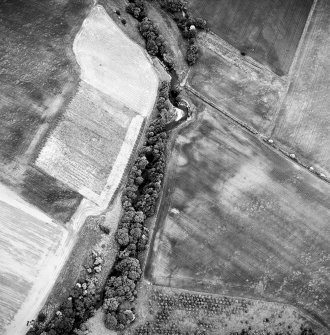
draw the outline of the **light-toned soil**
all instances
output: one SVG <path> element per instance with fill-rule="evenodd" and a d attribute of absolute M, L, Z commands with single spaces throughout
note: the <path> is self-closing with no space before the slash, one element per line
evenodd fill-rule
<path fill-rule="evenodd" d="M 57 242 L 57 248 L 49 258 L 24 299 L 17 307 L 18 311 L 5 331 L 6 335 L 21 335 L 27 331 L 26 321 L 34 318 L 46 299 L 78 239 L 78 235 L 87 217 L 99 215 L 106 211 L 109 204 L 118 190 L 124 173 L 142 129 L 145 119 L 151 112 L 157 95 L 158 79 L 145 53 L 124 35 L 107 15 L 102 6 L 97 6 L 92 9 L 75 41 L 75 53 L 82 68 L 83 83 L 64 115 L 59 121 L 55 129 L 41 150 L 37 164 L 50 174 L 81 192 L 85 197 L 67 224 L 66 229 L 56 226 L 64 234 L 58 241 L 52 233 L 47 234 L 53 243 Z M 97 197 L 93 198 L 93 194 L 88 187 L 95 190 L 99 177 L 102 181 L 102 186 L 97 186 Z M 112 227 L 110 241 L 114 242 L 115 227 Z M 101 164 L 105 171 L 95 171 Z M 51 249 L 52 244 L 45 241 L 45 245 Z M 100 63 L 105 68 L 96 70 Z M 92 175 L 96 180 L 90 181 Z M 32 272 L 38 269 L 31 267 Z M 7 321 L 13 317 L 13 312 Z"/>
<path fill-rule="evenodd" d="M 98 5 L 93 8 L 88 18 L 84 21 L 83 25 L 74 42 L 74 50 L 76 57 L 81 69 L 81 78 L 85 81 L 104 93 L 119 101 L 143 116 L 148 114 L 154 103 L 154 98 L 157 93 L 158 79 L 156 74 L 151 64 L 146 57 L 146 53 L 139 46 L 129 39 L 107 14 L 103 7 Z"/>
<path fill-rule="evenodd" d="M 87 324 L 89 332 L 90 335 L 115 335 L 118 333 L 117 332 L 107 329 L 104 324 L 104 313 L 101 308 L 96 312 L 95 316 L 88 320 Z"/>
<path fill-rule="evenodd" d="M 330 53 L 330 18 L 328 14 L 330 10 L 330 5 L 329 1 L 323 0 L 318 0 L 308 29 L 295 65 L 292 70 L 291 84 L 277 119 L 273 122 L 273 130 L 270 135 L 282 144 L 287 151 L 295 153 L 305 163 L 315 167 L 320 171 L 330 176 L 330 153 L 329 149 L 330 145 L 330 116 L 329 112 L 330 98 L 329 91 L 330 79 L 328 75 L 330 68 L 329 51 Z"/>
<path fill-rule="evenodd" d="M 68 237 L 68 231 L 63 227 L 57 224 L 50 218 L 39 210 L 25 201 L 1 184 L 0 189 L 0 298 L 0 333 L 2 334 L 6 325 L 10 322 L 19 309 L 24 307 L 24 302 L 28 295 L 35 298 L 43 291 L 45 283 L 52 280 L 53 267 L 58 263 L 58 252 L 66 242 Z M 35 283 L 39 284 L 38 291 L 36 291 Z M 14 330 L 7 333 L 10 334 L 15 334 Z"/>
<path fill-rule="evenodd" d="M 136 121 L 132 121 L 136 113 L 124 106 L 87 84 L 82 82 L 76 95 L 69 105 L 62 119 L 58 124 L 42 149 L 36 161 L 36 165 L 50 175 L 68 185 L 73 189 L 89 199 L 96 202 L 106 183 L 109 174 L 113 167 L 128 130 Z"/>

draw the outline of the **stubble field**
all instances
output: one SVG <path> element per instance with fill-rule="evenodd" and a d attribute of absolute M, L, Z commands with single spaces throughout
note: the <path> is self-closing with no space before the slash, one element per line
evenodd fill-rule
<path fill-rule="evenodd" d="M 110 173 L 115 174 L 117 180 L 110 179 L 112 184 L 119 184 L 124 169 L 134 147 L 136 139 L 143 124 L 143 119 L 148 116 L 152 108 L 157 93 L 158 81 L 157 73 L 152 67 L 141 48 L 132 41 L 121 31 L 107 14 L 103 7 L 98 5 L 94 7 L 84 22 L 81 29 L 75 38 L 73 48 L 81 69 L 81 83 L 77 93 L 70 103 L 64 114 L 38 155 L 36 164 L 39 168 L 66 184 L 86 198 L 98 204 L 104 200 L 100 196 L 107 183 Z"/>
<path fill-rule="evenodd" d="M 157 93 L 158 83 L 158 76 L 145 52 L 123 34 L 101 6 L 94 6 L 83 23 L 72 19 L 74 33 L 81 28 L 75 39 L 58 40 L 70 49 L 75 63 L 75 55 L 81 67 L 81 77 L 76 76 L 77 65 L 67 63 L 66 71 L 73 76 L 73 82 L 66 78 L 71 85 L 72 91 L 64 93 L 57 99 L 51 110 L 53 117 L 45 121 L 49 126 L 36 136 L 31 136 L 28 151 L 24 153 L 23 158 L 16 155 L 9 164 L 16 166 L 11 175 L 5 177 L 14 185 L 12 194 L 20 192 L 28 199 L 27 206 L 32 203 L 50 215 L 51 224 L 42 220 L 35 223 L 29 217 L 20 213 L 22 204 L 10 211 L 9 218 L 3 217 L 3 240 L 7 240 L 5 263 L 14 268 L 16 277 L 24 279 L 28 270 L 29 282 L 17 288 L 18 292 L 5 282 L 11 297 L 0 287 L 4 302 L 1 308 L 8 324 L 6 329 L 0 323 L 0 331 L 9 335 L 26 333 L 27 329 L 26 321 L 35 317 L 71 252 L 78 239 L 80 230 L 88 216 L 97 216 L 106 211 L 117 192 L 145 122 L 152 110 Z M 95 245 L 95 233 L 86 242 L 86 255 Z M 114 243 L 114 235 L 118 218 L 113 218 L 111 243 Z M 75 3 L 78 8 L 84 7 L 82 2 L 64 2 L 71 8 Z M 98 195 L 98 200 L 88 196 L 90 189 Z M 2 278 L 6 276 L 7 268 L 3 266 L 0 274 Z M 37 8 L 45 10 L 44 16 L 49 18 L 45 7 L 40 4 Z M 67 222 L 65 227 L 54 220 Z M 62 11 L 62 20 L 64 25 L 66 17 Z M 18 266 L 15 256 L 23 266 Z M 77 274 L 73 272 L 68 282 Z M 47 81 L 47 73 L 42 80 Z M 15 220 L 15 210 L 19 219 Z M 76 12 L 77 19 L 82 17 Z M 29 105 L 28 101 L 23 103 Z"/>
<path fill-rule="evenodd" d="M 317 2 L 298 60 L 292 72 L 291 84 L 283 104 L 269 134 L 281 143 L 287 151 L 293 152 L 308 165 L 316 167 L 318 171 L 322 172 L 329 177 L 330 175 L 330 135 L 329 137 L 330 123 L 329 109 L 330 99 L 329 90 L 330 80 L 328 74 L 330 70 L 329 51 L 330 53 L 330 2 L 321 0 Z"/>
<path fill-rule="evenodd" d="M 309 13 L 314 0 L 288 0 L 284 2 L 280 0 L 268 0 L 264 1 L 254 0 L 250 1 L 240 0 L 193 0 L 189 2 L 189 6 L 193 12 L 205 18 L 209 22 L 210 29 L 226 41 L 231 44 L 242 52 L 270 68 L 279 75 L 287 74 L 289 70 Z"/>
<path fill-rule="evenodd" d="M 1 253 L 0 266 L 1 270 L 0 277 L 0 333 L 3 334 L 4 328 L 10 322 L 25 300 L 39 276 L 41 272 L 47 265 L 49 261 L 53 257 L 60 245 L 62 240 L 68 235 L 65 229 L 54 222 L 37 208 L 27 203 L 13 192 L 0 184 L 0 255 Z M 48 280 L 44 276 L 43 280 Z"/>
<path fill-rule="evenodd" d="M 330 212 L 330 186 L 272 150 L 260 141 L 220 115 L 218 111 L 195 99 L 198 112 L 197 120 L 181 131 L 174 147 L 170 160 L 164 198 L 158 224 L 158 231 L 152 246 L 153 250 L 147 268 L 147 276 L 153 283 L 161 285 L 290 303 L 307 311 L 329 325 L 329 288 L 330 262 L 329 251 L 330 230 L 328 224 Z"/>
<path fill-rule="evenodd" d="M 71 102 L 60 121 L 41 150 L 36 161 L 36 165 L 45 172 L 66 184 L 87 198 L 93 201 L 101 194 L 125 138 L 126 133 L 136 113 L 85 83 L 81 83 L 77 93 Z"/>

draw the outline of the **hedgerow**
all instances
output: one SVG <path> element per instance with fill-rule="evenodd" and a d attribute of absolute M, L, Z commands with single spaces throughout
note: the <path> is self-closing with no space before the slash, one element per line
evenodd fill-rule
<path fill-rule="evenodd" d="M 122 203 L 123 213 L 115 236 L 119 246 L 118 255 L 107 281 L 104 290 L 103 308 L 105 312 L 105 326 L 111 329 L 122 330 L 136 318 L 133 303 L 137 296 L 136 285 L 141 277 L 142 271 L 139 257 L 146 248 L 149 238 L 149 232 L 145 225 L 145 220 L 154 214 L 160 192 L 165 170 L 165 153 L 167 138 L 164 117 L 170 106 L 168 100 L 168 83 L 164 82 L 160 84 L 158 100 L 156 104 L 157 112 L 156 118 L 152 121 L 147 130 L 144 145 L 140 150 L 131 170 L 122 196 Z M 32 335 L 65 335 L 80 332 L 81 325 L 87 320 L 94 315 L 96 307 L 101 303 L 101 290 L 96 291 L 97 283 L 97 275 L 101 270 L 102 258 L 94 252 L 92 261 L 93 267 L 86 269 L 86 280 L 77 284 L 70 292 L 67 300 L 61 304 L 53 317 L 45 324 L 45 315 L 38 318 L 33 327 L 27 334 Z"/>
<path fill-rule="evenodd" d="M 180 0 L 158 0 L 162 8 L 167 11 L 172 18 L 176 23 L 181 32 L 182 36 L 188 41 L 187 45 L 186 58 L 187 63 L 191 66 L 195 64 L 198 60 L 200 56 L 200 51 L 196 41 L 196 38 L 199 30 L 207 30 L 207 23 L 205 19 L 199 18 L 195 18 L 188 10 L 186 5 L 186 1 Z"/>
<path fill-rule="evenodd" d="M 145 226 L 146 219 L 154 215 L 160 193 L 165 171 L 165 153 L 167 141 L 167 135 L 165 129 L 164 113 L 168 111 L 170 105 L 168 102 L 168 83 L 164 82 L 160 86 L 159 91 L 159 95 L 156 106 L 157 110 L 157 116 L 151 123 L 148 128 L 143 146 L 140 150 L 128 177 L 126 185 L 122 197 L 122 201 L 123 213 L 116 234 L 116 239 L 120 248 L 117 260 L 107 281 L 105 290 L 103 308 L 105 311 L 105 324 L 109 329 L 122 330 L 135 319 L 135 312 L 133 304 L 137 295 L 136 286 L 141 276 L 142 272 L 140 261 L 139 261 L 141 254 L 146 248 L 149 238 L 149 231 Z"/>

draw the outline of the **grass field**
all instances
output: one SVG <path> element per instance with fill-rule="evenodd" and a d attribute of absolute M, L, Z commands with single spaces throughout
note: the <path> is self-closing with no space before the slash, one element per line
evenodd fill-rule
<path fill-rule="evenodd" d="M 253 0 L 248 1 L 242 0 L 190 0 L 189 5 L 190 9 L 197 15 L 199 15 L 208 21 L 210 29 L 226 41 L 264 65 L 268 65 L 273 71 L 279 75 L 287 74 L 289 70 L 309 13 L 313 0 L 290 0 L 286 1 L 276 0 L 263 0 L 265 1 Z"/>
<path fill-rule="evenodd" d="M 246 60 L 240 58 L 228 45 L 216 43 L 206 35 L 201 37 L 202 49 L 202 56 L 198 63 L 193 67 L 189 73 L 188 82 L 191 87 L 217 106 L 234 117 L 252 126 L 256 129 L 261 131 L 265 130 L 269 126 L 281 97 L 283 93 L 284 83 L 279 79 L 267 71 L 256 67 L 251 63 Z"/>
<path fill-rule="evenodd" d="M 56 224 L 39 210 L 26 202 L 4 186 L 0 185 L 0 252 L 1 256 L 0 263 L 0 334 L 11 320 L 20 307 L 31 290 L 41 271 L 54 255 L 61 241 L 65 237 L 67 233 L 64 228 Z"/>
<path fill-rule="evenodd" d="M 0 34 L 2 42 L 2 54 L 0 58 L 0 113 L 1 119 L 0 142 L 0 179 L 30 200 L 31 189 L 29 182 L 31 174 L 40 176 L 40 172 L 31 165 L 39 145 L 58 116 L 63 111 L 63 107 L 74 91 L 79 79 L 79 70 L 72 49 L 73 40 L 90 7 L 92 1 L 88 0 L 76 1 L 48 1 L 46 5 L 42 0 L 34 0 L 27 2 L 20 0 L 11 0 L 1 3 L 0 18 Z M 47 206 L 42 206 L 40 200 L 44 195 L 42 191 L 38 193 L 39 185 L 33 185 L 34 198 L 38 200 L 34 202 L 44 210 L 52 210 L 48 213 L 53 213 L 57 204 L 52 205 L 49 197 Z M 63 185 L 58 185 L 56 195 L 54 187 L 52 191 L 54 196 L 59 198 L 61 193 L 68 193 L 72 191 Z M 46 183 L 55 184 L 45 173 L 41 177 Z M 75 198 L 78 202 L 80 196 L 76 193 Z M 59 213 L 63 219 L 65 213 Z"/>
<path fill-rule="evenodd" d="M 330 186 L 269 148 L 257 139 L 223 117 L 217 111 L 196 100 L 197 120 L 181 131 L 172 152 L 156 236 L 146 272 L 147 276 L 153 283 L 188 289 L 255 298 L 289 303 L 304 309 L 320 318 L 329 325 L 329 286 L 330 264 L 329 249 L 330 231 L 328 223 L 330 212 Z"/>
<path fill-rule="evenodd" d="M 329 133 L 330 125 L 329 107 L 330 101 L 329 90 L 330 80 L 328 76 L 330 69 L 329 53 L 330 51 L 330 2 L 322 0 L 317 2 L 306 37 L 302 45 L 301 52 L 297 63 L 292 72 L 292 81 L 288 93 L 277 118 L 274 123 L 274 128 L 270 136 L 273 136 L 285 146 L 286 150 L 294 152 L 299 157 L 311 166 L 315 166 L 322 172 L 329 176 L 330 174 L 330 157 L 329 153 L 330 139 Z"/>

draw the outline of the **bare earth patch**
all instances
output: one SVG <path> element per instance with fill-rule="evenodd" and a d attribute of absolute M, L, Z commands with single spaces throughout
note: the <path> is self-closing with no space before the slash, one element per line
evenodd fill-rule
<path fill-rule="evenodd" d="M 15 316 L 13 311 L 7 312 L 6 323 L 11 322 L 5 330 L 6 335 L 19 335 L 27 332 L 26 321 L 34 318 L 50 292 L 56 279 L 68 258 L 76 242 L 79 232 L 87 217 L 99 215 L 105 211 L 119 188 L 126 168 L 143 127 L 146 118 L 152 110 L 157 93 L 158 77 L 145 53 L 142 49 L 124 35 L 100 5 L 91 10 L 74 42 L 74 51 L 82 71 L 82 80 L 76 94 L 42 148 L 36 161 L 37 167 L 78 192 L 84 197 L 67 225 L 67 229 L 54 225 L 55 233 L 46 233 L 48 239 L 44 241 L 44 247 L 39 252 L 41 261 L 49 249 L 53 250 L 35 281 L 31 290 L 27 292 L 28 284 L 24 286 L 24 298 L 17 306 L 18 311 Z M 24 237 L 19 236 L 18 239 L 25 239 L 29 233 L 29 226 L 25 222 Z M 24 244 L 16 244 L 18 254 Z M 31 265 L 31 271 L 38 271 L 39 267 Z M 48 227 L 43 221 L 44 231 Z M 55 237 L 57 229 L 59 237 Z"/>
<path fill-rule="evenodd" d="M 1 333 L 24 303 L 27 296 L 36 298 L 45 289 L 43 284 L 52 281 L 52 267 L 48 265 L 53 263 L 55 267 L 58 262 L 58 252 L 65 242 L 68 236 L 68 231 L 63 227 L 53 222 L 51 218 L 46 215 L 37 208 L 28 203 L 4 186 L 0 184 L 0 255 L 0 332 Z M 39 287 L 35 287 L 35 283 L 39 283 Z"/>
<path fill-rule="evenodd" d="M 146 59 L 146 55 L 139 46 L 129 39 L 107 14 L 102 6 L 95 6 L 88 17 L 84 22 L 83 26 L 74 43 L 74 51 L 81 69 L 81 78 L 85 81 L 114 99 L 119 101 L 143 116 L 148 114 L 154 103 L 154 97 L 157 93 L 158 79 L 156 74 L 150 62 Z"/>

